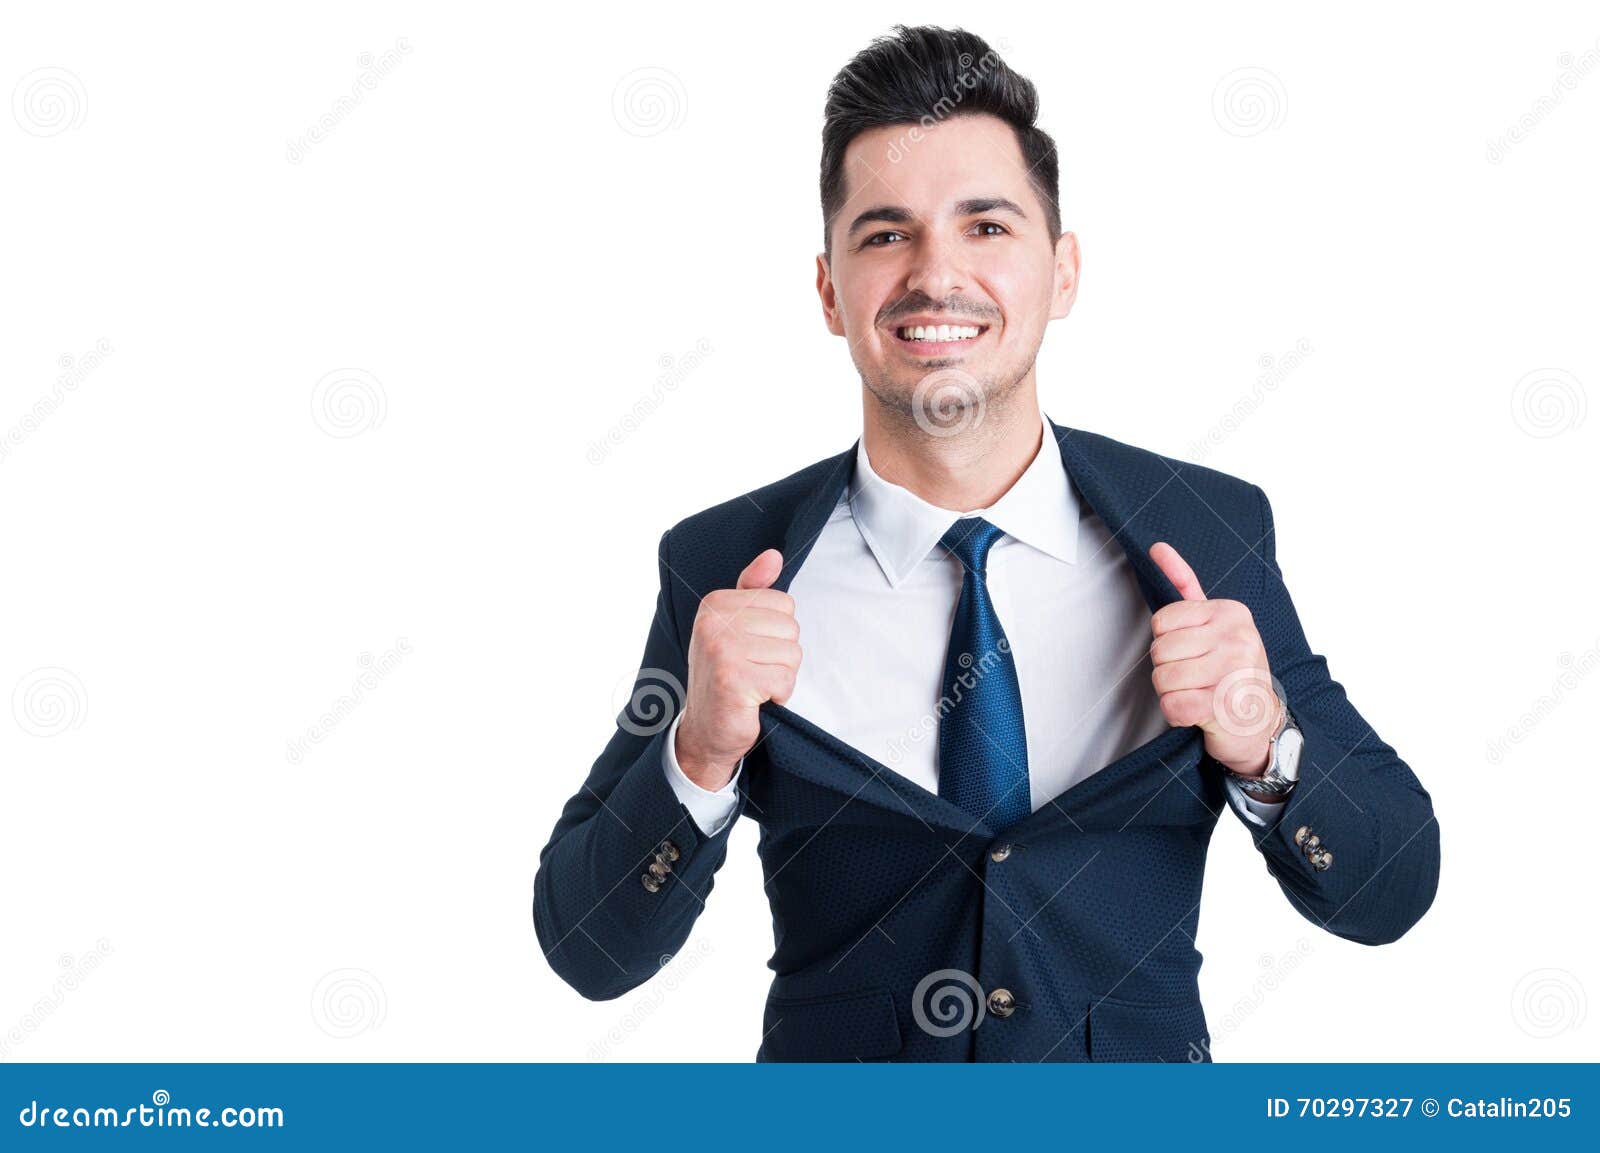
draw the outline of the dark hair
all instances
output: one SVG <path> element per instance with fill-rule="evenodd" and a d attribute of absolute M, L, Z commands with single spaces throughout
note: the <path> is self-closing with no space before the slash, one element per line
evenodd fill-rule
<path fill-rule="evenodd" d="M 1034 84 L 1008 67 L 980 36 L 958 29 L 896 25 L 892 34 L 879 36 L 840 70 L 829 86 L 825 108 L 821 170 L 821 189 L 825 251 L 831 259 L 831 226 L 844 203 L 843 162 L 847 145 L 861 132 L 881 126 L 911 123 L 927 128 L 951 116 L 984 113 L 996 116 L 1013 127 L 1032 187 L 1045 208 L 1051 244 L 1061 236 L 1058 157 L 1053 139 L 1035 125 L 1039 102 Z"/>

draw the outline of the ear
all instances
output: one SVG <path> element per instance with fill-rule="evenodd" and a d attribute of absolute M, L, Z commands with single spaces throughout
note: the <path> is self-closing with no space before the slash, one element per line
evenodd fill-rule
<path fill-rule="evenodd" d="M 1079 282 L 1081 259 L 1077 238 L 1074 233 L 1067 231 L 1062 234 L 1055 246 L 1054 289 L 1050 319 L 1066 317 L 1075 302 Z"/>
<path fill-rule="evenodd" d="M 817 258 L 817 289 L 824 313 L 825 322 L 830 332 L 841 337 L 845 335 L 842 319 L 831 274 L 828 258 L 825 253 L 818 253 Z"/>

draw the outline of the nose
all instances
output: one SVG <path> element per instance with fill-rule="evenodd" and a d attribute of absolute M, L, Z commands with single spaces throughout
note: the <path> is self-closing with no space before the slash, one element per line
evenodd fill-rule
<path fill-rule="evenodd" d="M 955 241 L 941 237 L 929 237 L 919 247 L 907 280 L 907 293 L 919 291 L 934 301 L 940 301 L 967 287 L 968 276 L 962 265 L 959 247 Z"/>

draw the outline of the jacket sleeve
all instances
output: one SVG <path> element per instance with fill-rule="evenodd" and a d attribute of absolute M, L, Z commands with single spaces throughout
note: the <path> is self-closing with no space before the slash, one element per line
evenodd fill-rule
<path fill-rule="evenodd" d="M 728 837 L 746 800 L 741 787 L 735 812 L 714 836 L 702 835 L 663 772 L 663 750 L 684 699 L 688 663 L 674 618 L 668 531 L 657 548 L 660 589 L 640 668 L 628 703 L 619 715 L 616 729 L 577 793 L 567 802 L 541 855 L 534 880 L 533 917 L 537 937 L 548 962 L 558 975 L 587 999 L 613 999 L 645 982 L 683 944 L 712 889 L 714 874 L 725 858 Z"/>
<path fill-rule="evenodd" d="M 1264 492 L 1257 488 L 1262 539 L 1262 586 L 1253 612 L 1270 664 L 1304 740 L 1297 784 L 1276 820 L 1252 829 L 1269 870 L 1293 905 L 1310 921 L 1341 937 L 1371 946 L 1395 941 L 1420 920 L 1435 898 L 1440 868 L 1439 830 L 1430 797 L 1410 768 L 1356 711 L 1339 683 L 1331 679 L 1325 658 L 1311 651 L 1276 560 L 1272 510 Z"/>

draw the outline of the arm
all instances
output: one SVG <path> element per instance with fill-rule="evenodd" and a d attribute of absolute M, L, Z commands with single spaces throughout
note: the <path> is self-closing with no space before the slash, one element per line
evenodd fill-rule
<path fill-rule="evenodd" d="M 702 834 L 664 773 L 666 742 L 677 726 L 671 723 L 683 704 L 688 662 L 673 615 L 668 532 L 662 535 L 658 550 L 660 589 L 632 698 L 618 718 L 617 729 L 590 770 L 582 788 L 567 803 L 541 856 L 534 882 L 533 919 L 543 954 L 559 976 L 592 1001 L 614 998 L 640 985 L 657 971 L 662 957 L 680 949 L 712 888 L 714 874 L 725 858 L 727 838 L 745 798 L 736 790 L 733 813 L 714 835 Z M 662 877 L 651 874 L 652 863 L 665 870 Z"/>
<path fill-rule="evenodd" d="M 1274 675 L 1281 684 L 1294 721 L 1304 737 L 1298 784 L 1263 830 L 1251 824 L 1268 868 L 1294 906 L 1308 919 L 1342 938 L 1373 945 L 1397 940 L 1425 914 L 1436 894 L 1440 863 L 1439 830 L 1429 795 L 1396 751 L 1381 740 L 1346 697 L 1343 687 L 1330 677 L 1325 658 L 1311 651 L 1276 560 L 1272 511 L 1264 492 L 1257 489 L 1263 542 L 1260 591 L 1253 612 Z M 1327 853 L 1323 869 L 1311 863 L 1319 851 Z M 1315 848 L 1302 843 L 1315 836 Z"/>

